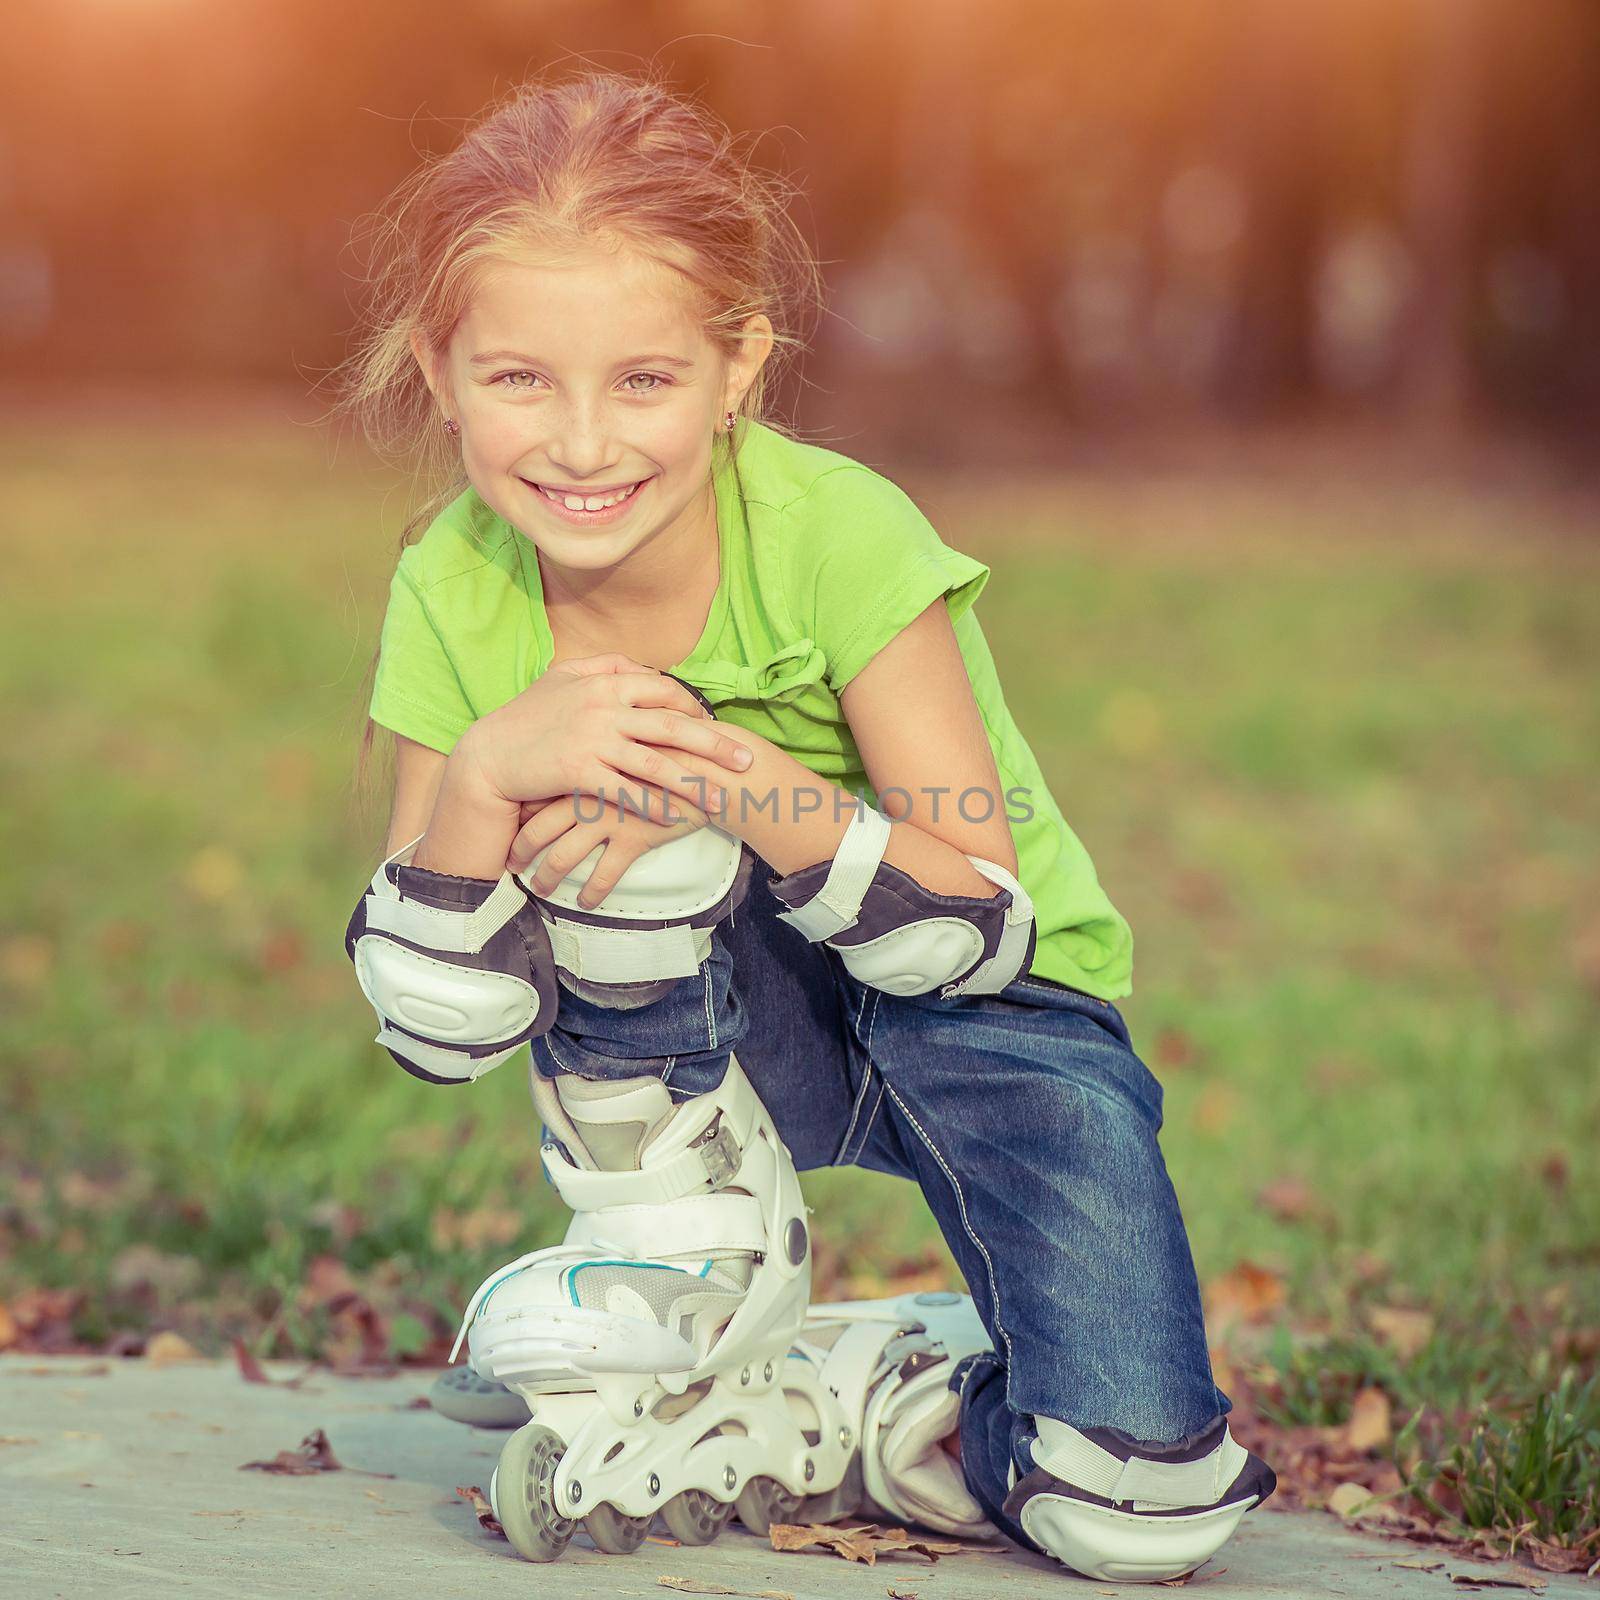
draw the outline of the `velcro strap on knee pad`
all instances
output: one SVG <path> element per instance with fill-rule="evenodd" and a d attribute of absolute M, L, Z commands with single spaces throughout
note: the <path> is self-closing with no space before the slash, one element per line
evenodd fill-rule
<path fill-rule="evenodd" d="M 597 908 L 580 908 L 576 899 L 605 851 L 601 844 L 545 896 L 526 889 L 540 911 L 555 965 L 576 978 L 602 983 L 627 983 L 693 975 L 710 954 L 712 929 L 743 901 L 748 889 L 754 856 L 738 839 L 709 824 L 643 854 L 632 863 Z M 517 876 L 525 889 L 536 875 L 546 853 L 542 850 Z"/>
<path fill-rule="evenodd" d="M 409 865 L 422 834 L 382 863 L 346 927 L 345 944 L 363 992 L 377 1013 L 381 1029 L 375 1038 L 406 1071 L 433 1083 L 467 1083 L 495 1067 L 554 1024 L 557 1007 L 556 979 L 545 929 L 523 886 L 507 871 L 496 883 L 428 871 Z"/>
<path fill-rule="evenodd" d="M 1031 1448 L 1036 1465 L 1068 1485 L 1117 1504 L 1133 1502 L 1136 1510 L 1151 1508 L 1204 1508 L 1219 1501 L 1250 1457 L 1232 1437 L 1225 1419 L 1206 1435 L 1156 1449 L 1137 1446 L 1115 1430 L 1098 1428 L 1082 1431 L 1050 1418 L 1035 1418 L 1038 1435 Z"/>
<path fill-rule="evenodd" d="M 1037 944 L 1033 901 L 1017 879 L 996 864 L 968 854 L 967 859 L 985 877 L 999 886 L 1001 893 L 989 898 L 941 895 L 925 888 L 907 873 L 882 860 L 891 829 L 887 817 L 863 803 L 847 829 L 834 858 L 768 883 L 771 890 L 790 909 L 777 914 L 814 942 L 825 942 L 839 953 L 846 968 L 862 982 L 898 996 L 940 991 L 941 997 L 997 993 L 1029 967 Z"/>

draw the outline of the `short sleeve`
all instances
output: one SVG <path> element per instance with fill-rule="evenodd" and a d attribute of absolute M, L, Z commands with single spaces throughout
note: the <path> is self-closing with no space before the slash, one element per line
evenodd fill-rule
<path fill-rule="evenodd" d="M 784 510 L 784 557 L 789 598 L 798 625 L 808 628 L 827 660 L 826 683 L 838 694 L 869 660 L 938 598 L 944 597 L 953 624 L 971 608 L 989 579 L 990 567 L 947 545 L 904 489 L 859 463 L 830 470 Z"/>
<path fill-rule="evenodd" d="M 369 713 L 373 721 L 406 737 L 448 754 L 460 737 L 476 720 L 448 651 L 432 619 L 417 574 L 418 546 L 404 549 L 394 575 L 381 633 L 379 659 Z"/>

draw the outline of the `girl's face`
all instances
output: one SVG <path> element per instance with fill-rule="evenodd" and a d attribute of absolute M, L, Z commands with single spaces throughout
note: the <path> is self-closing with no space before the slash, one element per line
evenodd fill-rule
<path fill-rule="evenodd" d="M 609 568 L 664 530 L 704 516 L 709 508 L 712 441 L 728 410 L 735 408 L 772 346 L 767 318 L 753 318 L 738 362 L 725 360 L 698 325 L 683 293 L 665 269 L 626 251 L 585 255 L 560 266 L 502 263 L 482 273 L 470 311 L 458 324 L 445 363 L 433 372 L 421 349 L 416 354 L 446 415 L 458 419 L 464 469 L 483 501 L 561 567 L 589 570 Z"/>

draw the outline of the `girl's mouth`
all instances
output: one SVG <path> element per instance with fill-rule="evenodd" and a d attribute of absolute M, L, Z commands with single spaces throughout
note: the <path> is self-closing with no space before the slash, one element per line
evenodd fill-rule
<path fill-rule="evenodd" d="M 609 497 L 591 496 L 568 496 L 560 497 L 529 480 L 520 480 L 531 488 L 539 500 L 558 516 L 570 522 L 582 525 L 597 525 L 617 520 L 625 514 L 644 485 L 651 481 L 647 478 L 636 483 L 617 501 L 591 509 L 586 502 Z"/>

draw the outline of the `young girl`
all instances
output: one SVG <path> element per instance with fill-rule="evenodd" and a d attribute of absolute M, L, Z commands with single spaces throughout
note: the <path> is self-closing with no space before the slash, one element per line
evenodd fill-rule
<path fill-rule="evenodd" d="M 848 1306 L 794 1347 L 806 1369 L 845 1349 L 824 1386 L 858 1414 L 841 1428 L 878 1503 L 940 1526 L 1004 1533 L 1089 1575 L 1147 1582 L 1192 1570 L 1274 1489 L 1272 1471 L 1228 1434 L 1229 1399 L 1213 1383 L 1190 1246 L 1159 1146 L 1163 1091 L 1136 1055 L 1114 1001 L 1130 992 L 1131 940 L 1009 713 L 974 606 L 990 569 L 946 545 L 900 488 L 844 455 L 797 441 L 761 419 L 773 359 L 797 347 L 817 276 L 775 183 L 748 170 L 712 118 L 650 82 L 597 74 L 521 90 L 406 186 L 385 228 L 376 323 L 353 366 L 350 402 L 378 445 L 449 453 L 428 531 L 401 554 L 384 623 L 370 718 L 396 734 L 397 777 L 387 853 L 346 939 L 395 1060 L 429 1082 L 465 1082 L 531 1043 L 547 1170 L 578 1214 L 565 1251 L 535 1253 L 490 1277 L 469 1308 L 476 1371 L 528 1381 L 597 1330 L 640 1342 L 635 1373 L 669 1370 L 759 1386 L 798 1329 L 810 1264 L 792 1169 L 853 1163 L 918 1182 L 972 1289 L 975 1335 L 895 1301 L 870 1349 L 839 1335 L 874 1313 Z M 626 1548 L 650 1522 L 620 1490 L 602 1506 L 539 1428 L 518 1459 L 546 1520 L 519 1538 L 551 1554 L 583 1505 L 601 1548 Z M 673 1496 L 672 1531 L 725 1512 L 716 1486 Z M 767 1512 L 797 1503 L 774 1486 Z"/>

